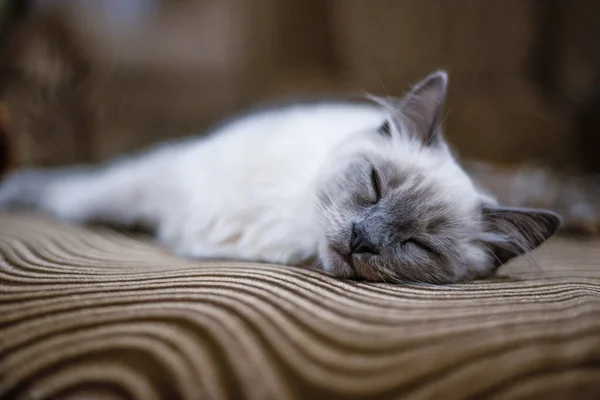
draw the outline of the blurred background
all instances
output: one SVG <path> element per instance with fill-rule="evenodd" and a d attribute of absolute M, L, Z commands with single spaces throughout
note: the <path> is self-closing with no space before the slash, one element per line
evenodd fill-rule
<path fill-rule="evenodd" d="M 600 169 L 600 1 L 588 0 L 95 0 L 5 0 L 1 3 L 0 48 L 0 99 L 9 117 L 3 119 L 15 164 L 54 165 L 102 160 L 166 139 L 202 132 L 215 122 L 238 111 L 267 102 L 305 96 L 352 96 L 364 93 L 400 95 L 412 84 L 439 67 L 450 71 L 449 97 L 446 106 L 446 135 L 462 157 L 506 164 L 528 162 L 595 172 Z"/>

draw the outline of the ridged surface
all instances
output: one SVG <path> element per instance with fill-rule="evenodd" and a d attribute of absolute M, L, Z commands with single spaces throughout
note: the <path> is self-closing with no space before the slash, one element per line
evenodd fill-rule
<path fill-rule="evenodd" d="M 371 284 L 335 280 L 317 272 L 287 267 L 238 263 L 195 262 L 178 259 L 145 240 L 104 229 L 69 226 L 36 216 L 0 214 L 0 398 L 13 399 L 74 398 L 81 399 L 178 399 L 399 398 L 423 399 L 484 398 L 504 399 L 527 398 L 600 399 L 600 243 L 555 239 L 535 255 L 538 267 L 523 260 L 505 268 L 512 278 L 442 287 Z"/>

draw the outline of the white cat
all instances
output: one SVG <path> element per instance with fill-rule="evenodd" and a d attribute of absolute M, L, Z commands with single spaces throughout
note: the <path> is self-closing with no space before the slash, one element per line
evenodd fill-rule
<path fill-rule="evenodd" d="M 139 155 L 114 161 L 100 167 L 17 171 L 0 184 L 0 206 L 26 206 L 72 222 L 101 221 L 123 225 L 141 223 L 155 228 L 158 241 L 184 257 L 251 260 L 296 265 L 315 264 L 334 275 L 378 281 L 413 281 L 444 283 L 488 276 L 502 263 L 540 245 L 556 231 L 562 222 L 556 214 L 543 210 L 500 208 L 492 199 L 479 192 L 451 154 L 440 132 L 441 112 L 446 93 L 447 73 L 435 72 L 400 99 L 375 99 L 370 103 L 327 102 L 289 105 L 251 113 L 221 125 L 207 137 L 165 145 Z"/>

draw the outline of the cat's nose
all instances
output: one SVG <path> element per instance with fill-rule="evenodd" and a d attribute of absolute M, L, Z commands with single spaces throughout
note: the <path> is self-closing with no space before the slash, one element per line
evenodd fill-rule
<path fill-rule="evenodd" d="M 377 254 L 377 246 L 373 243 L 367 238 L 363 229 L 360 224 L 354 224 L 352 232 L 351 243 L 351 249 L 350 254 L 357 254 L 364 253 L 373 254 Z"/>

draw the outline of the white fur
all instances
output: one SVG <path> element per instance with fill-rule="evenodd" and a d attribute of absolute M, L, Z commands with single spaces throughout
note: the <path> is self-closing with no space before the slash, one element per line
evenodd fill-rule
<path fill-rule="evenodd" d="M 386 118 L 384 111 L 376 106 L 356 104 L 332 103 L 291 106 L 247 116 L 227 124 L 207 138 L 164 146 L 140 157 L 123 160 L 92 177 L 84 175 L 62 180 L 51 186 L 44 198 L 43 209 L 64 219 L 79 221 L 95 217 L 121 223 L 139 220 L 156 225 L 159 241 L 181 255 L 198 258 L 235 258 L 289 264 L 301 264 L 315 256 L 321 235 L 319 224 L 315 223 L 314 185 L 330 155 L 349 140 L 349 136 L 376 129 Z M 420 162 L 431 163 L 430 158 L 423 158 Z"/>

